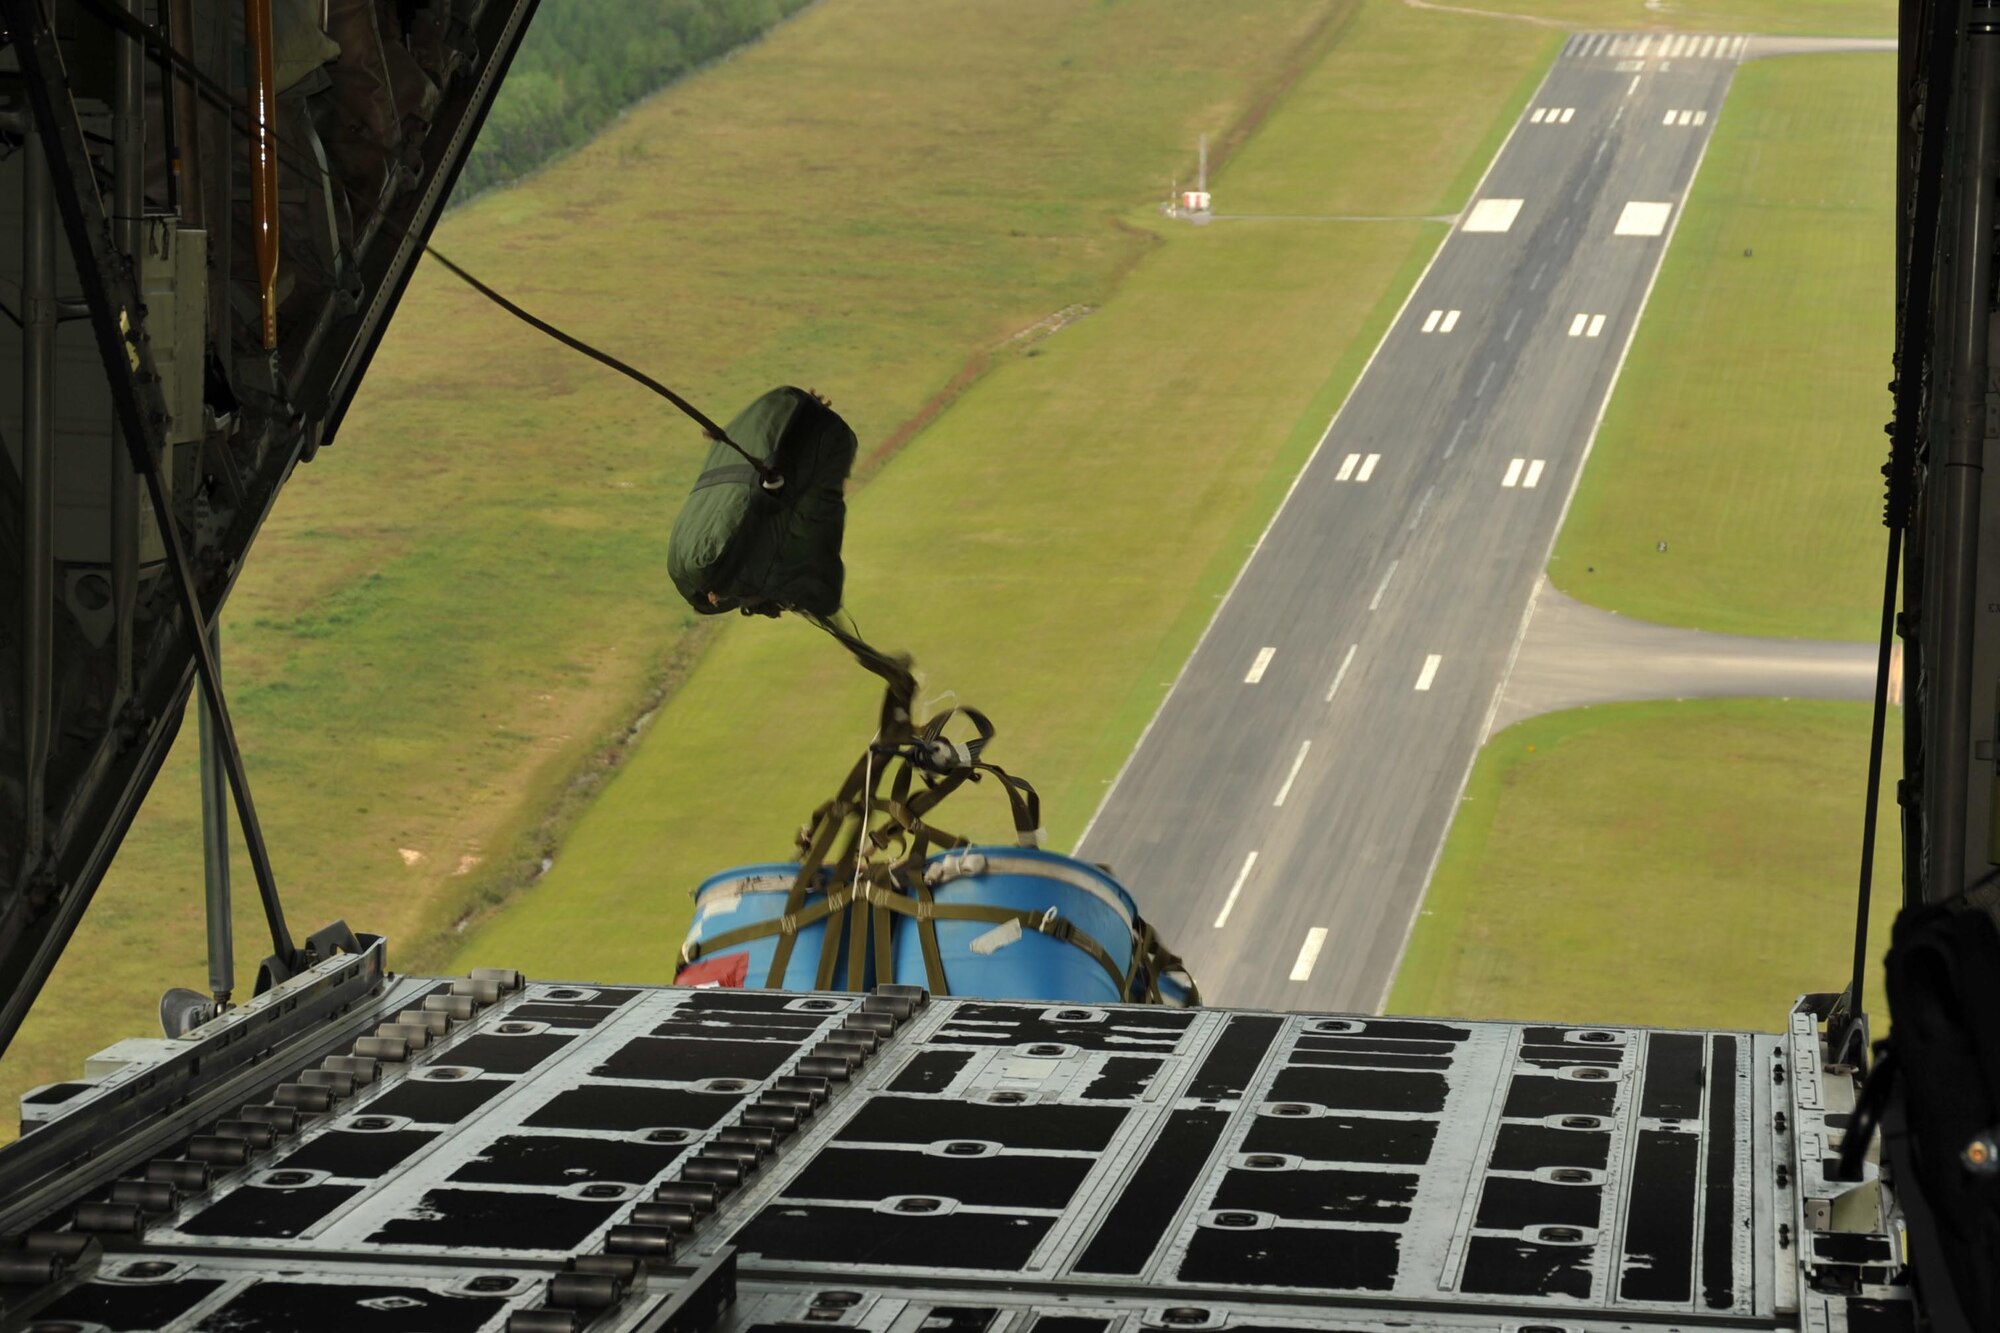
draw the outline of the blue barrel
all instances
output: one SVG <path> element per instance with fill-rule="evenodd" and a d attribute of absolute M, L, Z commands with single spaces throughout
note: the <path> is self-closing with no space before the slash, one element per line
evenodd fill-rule
<path fill-rule="evenodd" d="M 754 923 L 773 922 L 781 918 L 800 865 L 795 862 L 758 864 L 725 871 L 704 881 L 697 889 L 695 912 L 686 938 L 690 946 Z M 779 938 L 775 932 L 701 958 L 675 978 L 682 983 L 762 988 L 769 984 L 769 973 Z M 814 989 L 826 926 L 823 919 L 799 930 L 778 989 L 803 991 Z M 813 906 L 823 894 L 831 875 L 822 867 L 817 888 L 807 894 L 806 903 Z M 847 982 L 844 950 L 831 982 L 834 989 L 846 989 Z M 746 959 L 746 966 L 733 966 L 738 957 Z"/>
<path fill-rule="evenodd" d="M 1050 913 L 1097 941 L 1123 975 L 1130 967 L 1137 911 L 1125 889 L 1092 864 L 1038 849 L 1000 846 L 967 848 L 934 856 L 928 866 L 934 900 L 941 904 L 975 904 L 1030 911 L 1039 919 Z M 1114 980 L 1099 961 L 1080 948 L 1032 928 L 984 921 L 933 921 L 949 991 L 954 996 L 1099 1004 L 1125 1003 L 1122 983 Z M 894 934 L 894 979 L 898 984 L 929 985 L 917 921 L 899 915 Z"/>

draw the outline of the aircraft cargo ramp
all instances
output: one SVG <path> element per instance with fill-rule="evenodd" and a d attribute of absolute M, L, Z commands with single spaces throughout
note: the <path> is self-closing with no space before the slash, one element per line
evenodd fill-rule
<path fill-rule="evenodd" d="M 491 972 L 455 982 L 385 975 L 378 944 L 328 963 L 185 1039 L 127 1042 L 91 1062 L 98 1081 L 57 1085 L 27 1102 L 43 1118 L 10 1158 L 82 1151 L 64 1122 L 135 1125 L 64 1171 L 2 1182 L 0 1230 L 28 1237 L 16 1260 L 44 1255 L 56 1280 L 0 1286 L 8 1316 L 33 1329 L 442 1330 L 839 1328 L 888 1333 L 1138 1333 L 1143 1329 L 1559 1330 L 1912 1329 L 1903 1288 L 1882 1286 L 1901 1265 L 1876 1184 L 1828 1179 L 1853 1102 L 1852 1072 L 1823 1065 L 1815 1016 L 1803 1003 L 1783 1035 L 931 999 L 912 987 L 847 995 L 549 984 Z M 232 1073 L 230 1050 L 279 1052 Z M 314 1005 L 347 1009 L 343 1018 L 300 1023 Z"/>

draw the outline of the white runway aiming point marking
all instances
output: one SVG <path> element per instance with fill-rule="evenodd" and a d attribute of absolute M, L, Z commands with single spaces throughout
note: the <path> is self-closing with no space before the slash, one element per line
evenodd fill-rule
<path fill-rule="evenodd" d="M 1673 204 L 1665 202 L 1648 202 L 1632 201 L 1625 205 L 1614 228 L 1614 236 L 1658 236 L 1663 234 L 1671 217 Z"/>
<path fill-rule="evenodd" d="M 1245 684 L 1255 684 L 1261 681 L 1276 651 L 1274 645 L 1261 648 L 1244 679 Z"/>
<path fill-rule="evenodd" d="M 1455 309 L 1451 310 L 1433 309 L 1427 316 L 1422 325 L 1421 331 L 1426 334 L 1435 332 L 1450 333 L 1458 322 L 1461 312 Z"/>
<path fill-rule="evenodd" d="M 1301 948 L 1288 979 L 1295 982 L 1308 980 L 1328 933 L 1326 928 L 1316 927 L 1310 929 Z"/>
<path fill-rule="evenodd" d="M 1461 231 L 1471 233 L 1503 233 L 1509 231 L 1520 211 L 1524 201 L 1520 199 L 1487 198 L 1475 203 L 1461 224 Z"/>
<path fill-rule="evenodd" d="M 1431 688 L 1441 662 L 1441 655 L 1431 653 L 1426 659 L 1414 688 L 1418 691 L 1427 691 Z"/>

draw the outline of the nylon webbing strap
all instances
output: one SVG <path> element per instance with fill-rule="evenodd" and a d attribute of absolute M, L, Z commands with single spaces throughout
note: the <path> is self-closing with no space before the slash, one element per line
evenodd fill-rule
<path fill-rule="evenodd" d="M 801 930 L 824 925 L 814 974 L 817 989 L 831 989 L 844 961 L 847 989 L 858 990 L 893 973 L 897 916 L 910 919 L 915 928 L 928 986 L 935 995 L 951 993 L 936 927 L 939 921 L 1016 925 L 1078 949 L 1102 966 L 1121 998 L 1161 999 L 1160 978 L 1181 962 L 1160 948 L 1155 931 L 1141 920 L 1134 924 L 1130 964 L 1121 967 L 1105 944 L 1052 907 L 1038 909 L 971 903 L 939 903 L 925 874 L 932 849 L 958 850 L 975 844 L 929 823 L 930 813 L 963 787 L 990 776 L 1006 797 L 1017 837 L 1026 846 L 1039 841 L 1041 801 L 1033 785 L 980 758 L 996 731 L 985 714 L 963 706 L 944 709 L 917 727 L 911 713 L 916 683 L 906 661 L 880 653 L 828 624 L 822 624 L 886 681 L 877 735 L 830 800 L 820 806 L 800 835 L 801 862 L 786 895 L 784 911 L 772 918 L 724 931 L 683 949 L 684 963 L 775 936 L 776 942 L 765 985 L 782 988 Z M 976 735 L 963 742 L 947 739 L 947 729 L 960 716 L 970 723 Z M 704 475 L 721 480 L 735 470 L 726 466 Z"/>

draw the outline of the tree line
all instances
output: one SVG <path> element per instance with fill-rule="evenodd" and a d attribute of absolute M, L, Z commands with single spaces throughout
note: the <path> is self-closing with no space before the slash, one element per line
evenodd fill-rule
<path fill-rule="evenodd" d="M 589 139 L 626 107 L 759 35 L 812 0 L 559 0 L 540 5 L 457 183 L 457 200 L 519 178 L 558 154 Z"/>

